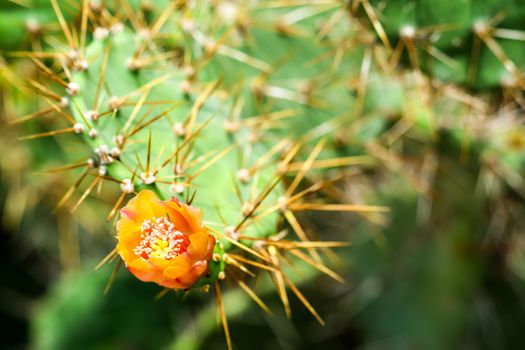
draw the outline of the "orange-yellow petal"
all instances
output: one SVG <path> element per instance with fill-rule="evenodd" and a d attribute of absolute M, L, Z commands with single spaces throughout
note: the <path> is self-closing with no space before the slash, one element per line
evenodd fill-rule
<path fill-rule="evenodd" d="M 180 220 L 181 224 L 186 228 L 188 234 L 200 231 L 202 227 L 202 215 L 200 209 L 197 209 L 182 203 L 175 198 L 171 200 L 164 203 L 168 209 L 169 207 L 168 211 L 176 220 Z"/>
<path fill-rule="evenodd" d="M 129 271 L 142 281 L 153 282 L 168 288 L 189 288 L 197 282 L 199 278 L 206 274 L 215 244 L 215 239 L 202 224 L 202 215 L 200 210 L 182 203 L 175 199 L 163 202 L 159 200 L 152 191 L 144 190 L 131 200 L 127 204 L 121 211 L 120 219 L 117 225 L 117 250 L 124 261 Z"/>

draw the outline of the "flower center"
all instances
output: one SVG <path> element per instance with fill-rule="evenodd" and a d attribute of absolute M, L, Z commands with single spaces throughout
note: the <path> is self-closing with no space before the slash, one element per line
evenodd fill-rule
<path fill-rule="evenodd" d="M 141 227 L 141 240 L 134 250 L 135 254 L 146 260 L 150 258 L 154 258 L 170 260 L 187 251 L 190 241 L 187 235 L 177 230 L 176 229 L 174 224 L 165 217 L 157 218 L 155 217 L 150 220 L 144 220 Z"/>

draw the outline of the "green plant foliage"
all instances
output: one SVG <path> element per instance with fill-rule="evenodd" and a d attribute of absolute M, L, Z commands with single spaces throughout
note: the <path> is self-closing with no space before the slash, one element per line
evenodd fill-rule
<path fill-rule="evenodd" d="M 379 1 L 370 2 L 380 8 L 379 21 L 394 45 L 405 45 L 414 47 L 421 65 L 429 74 L 443 80 L 467 85 L 475 89 L 486 89 L 504 85 L 516 77 L 513 68 L 505 67 L 507 60 L 513 61 L 516 67 L 523 67 L 524 47 L 518 33 L 524 29 L 522 18 L 524 14 L 522 7 L 517 1 L 452 1 L 444 3 L 438 3 L 430 1 Z M 496 27 L 509 30 L 515 34 L 499 34 Z M 494 46 L 500 46 L 506 58 L 499 57 Z M 411 60 L 406 52 L 407 61 Z"/>

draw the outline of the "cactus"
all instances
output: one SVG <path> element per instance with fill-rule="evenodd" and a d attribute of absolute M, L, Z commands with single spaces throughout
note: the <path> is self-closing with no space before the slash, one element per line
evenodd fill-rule
<path fill-rule="evenodd" d="M 444 81 L 462 84 L 475 89 L 488 89 L 496 87 L 515 88 L 523 83 L 520 69 L 524 64 L 523 28 L 522 21 L 524 13 L 520 4 L 514 1 L 450 2 L 437 4 L 430 1 L 379 1 L 370 1 L 370 6 L 365 6 L 362 15 L 375 22 L 377 32 L 394 52 L 393 61 L 403 56 L 406 63 L 416 69 L 422 69 L 432 76 Z"/>
<path fill-rule="evenodd" d="M 84 1 L 78 18 L 80 30 L 74 31 L 66 21 L 56 1 L 52 2 L 66 41 L 59 45 L 54 64 L 44 63 L 36 55 L 33 59 L 45 80 L 31 83 L 36 90 L 44 96 L 66 125 L 63 129 L 21 137 L 26 140 L 65 133 L 76 134 L 91 155 L 87 160 L 64 168 L 85 168 L 73 191 L 84 181 L 91 181 L 71 209 L 73 213 L 98 185 L 117 183 L 122 192 L 108 216 L 109 220 L 117 217 L 126 197 L 138 192 L 137 198 L 151 192 L 164 201 L 174 196 L 203 212 L 206 229 L 217 239 L 212 260 L 208 255 L 206 275 L 192 284 L 157 282 L 164 286 L 181 286 L 208 289 L 213 283 L 229 346 L 231 347 L 218 280 L 235 274 L 224 269 L 237 269 L 251 276 L 254 266 L 271 272 L 288 315 L 290 311 L 285 285 L 289 287 L 322 324 L 321 318 L 280 266 L 280 256 L 289 250 L 299 260 L 340 281 L 341 277 L 324 265 L 316 249 L 342 246 L 342 242 L 311 242 L 296 218 L 294 211 L 324 209 L 324 204 L 302 203 L 302 198 L 322 188 L 322 181 L 303 187 L 306 173 L 315 163 L 325 142 L 316 135 L 307 135 L 327 119 L 323 112 L 312 108 L 322 103 L 307 91 L 299 93 L 269 84 L 261 74 L 267 74 L 275 68 L 261 60 L 271 57 L 254 58 L 240 50 L 220 44 L 221 38 L 207 32 L 210 28 L 178 28 L 166 19 L 185 9 L 174 2 L 167 3 L 165 8 L 154 7 L 159 13 L 150 24 L 132 16 L 130 6 L 130 24 L 122 23 L 103 6 L 92 8 Z M 385 211 L 383 207 L 332 204 L 328 209 L 358 211 Z M 297 241 L 284 239 L 281 223 L 285 219 L 301 240 Z M 196 23 L 203 23 L 217 8 L 195 8 Z M 241 279 L 238 284 L 263 308 L 268 308 Z M 323 93 L 329 96 L 323 103 L 336 103 L 342 92 L 331 89 Z M 242 65 L 237 74 L 229 75 L 221 65 L 232 65 L 234 59 Z M 192 39 L 187 46 L 172 48 L 172 37 L 182 41 Z M 300 109 L 308 116 L 305 122 L 293 117 L 299 112 L 291 108 Z M 131 208 L 129 203 L 120 214 L 120 226 Z M 128 267 L 138 278 L 151 281 L 144 273 Z M 116 251 L 126 260 L 123 250 L 113 250 L 106 258 L 114 260 Z M 66 204 L 74 192 L 68 191 L 58 205 Z M 298 50 L 307 49 L 307 42 L 297 40 Z M 166 43 L 155 44 L 156 39 L 164 36 L 168 38 Z M 313 70 L 305 78 L 306 82 L 320 72 Z M 273 34 L 269 37 L 274 41 L 288 40 Z M 329 112 L 336 113 L 343 111 L 344 105 Z M 126 233 L 119 231 L 120 245 Z M 300 252 L 299 248 L 307 248 L 310 255 Z M 135 209 L 137 213 L 147 210 L 145 206 Z M 284 188 L 280 182 L 284 179 L 290 183 Z M 311 152 L 307 157 L 301 154 L 306 150 Z M 245 252 L 251 259 L 238 254 Z M 220 53 L 230 58 L 217 57 Z"/>
<path fill-rule="evenodd" d="M 83 151 L 63 157 L 78 160 L 54 170 L 72 170 L 80 176 L 57 204 L 75 213 L 95 191 L 113 201 L 107 219 L 117 224 L 117 238 L 122 238 L 128 208 L 137 208 L 140 196 L 155 196 L 167 206 L 186 205 L 202 210 L 204 227 L 217 240 L 205 273 L 195 282 L 178 284 L 191 291 L 213 287 L 229 347 L 231 347 L 221 289 L 221 279 L 232 280 L 266 311 L 266 305 L 245 281 L 255 268 L 269 272 L 286 313 L 290 316 L 289 293 L 294 293 L 319 322 L 325 322 L 297 287 L 303 282 L 290 274 L 289 260 L 312 273 L 323 273 L 342 283 L 343 277 L 325 265 L 327 248 L 345 246 L 345 242 L 313 241 L 299 216 L 302 211 L 356 212 L 375 223 L 385 224 L 385 206 L 364 204 L 372 196 L 370 188 L 389 182 L 381 178 L 400 174 L 417 192 L 424 203 L 432 203 L 440 152 L 458 154 L 476 162 L 475 177 L 480 177 L 490 200 L 499 200 L 501 186 L 523 193 L 519 174 L 523 168 L 523 132 L 512 112 L 491 109 L 483 95 L 473 95 L 453 82 L 488 93 L 495 85 L 509 92 L 510 103 L 524 106 L 515 89 L 521 82 L 519 70 L 522 45 L 511 44 L 501 53 L 493 36 L 518 32 L 519 7 L 508 1 L 508 32 L 492 28 L 496 13 L 496 6 L 481 7 L 452 3 L 440 9 L 429 3 L 370 2 L 365 0 L 344 4 L 336 1 L 296 5 L 277 2 L 249 3 L 224 1 L 125 1 L 119 2 L 79 1 L 73 11 L 66 11 L 54 0 L 41 11 L 54 11 L 61 33 L 42 32 L 44 46 L 31 54 L 17 53 L 32 58 L 40 79 L 27 78 L 27 83 L 49 106 L 13 123 L 44 115 L 56 114 L 55 121 L 38 125 L 45 131 L 21 136 L 28 143 L 49 135 L 69 134 L 68 144 L 80 144 Z M 341 178 L 353 179 L 366 173 L 368 186 L 352 188 L 352 198 L 331 187 Z M 454 45 L 459 41 L 466 42 L 473 35 L 473 47 L 485 45 L 479 54 Z M 101 262 L 118 260 L 119 248 L 112 250 Z M 139 279 L 151 280 L 131 268 Z M 173 346 L 184 348 L 184 338 Z M 499 135 L 490 134 L 495 124 Z M 196 213 L 184 218 L 195 221 Z M 115 233 L 108 223 L 105 231 Z M 123 264 L 117 261 L 115 271 Z"/>

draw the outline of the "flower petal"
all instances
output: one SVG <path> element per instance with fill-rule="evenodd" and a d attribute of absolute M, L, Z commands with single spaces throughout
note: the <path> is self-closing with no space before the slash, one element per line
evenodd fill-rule
<path fill-rule="evenodd" d="M 117 225 L 117 250 L 129 271 L 139 279 L 146 282 L 154 282 L 167 288 L 186 289 L 191 287 L 208 269 L 215 243 L 215 239 L 202 224 L 202 216 L 201 211 L 174 199 L 164 202 L 160 201 L 152 191 L 144 190 L 137 194 L 135 198 L 131 199 L 121 211 L 120 219 Z M 168 239 L 173 239 L 175 233 L 189 239 L 189 245 L 183 249 L 167 245 Z M 145 220 L 150 220 L 147 225 L 143 227 Z M 156 255 L 151 254 L 152 249 L 155 249 Z M 164 249 L 159 255 L 159 249 Z M 136 252 L 140 245 L 140 252 Z"/>

